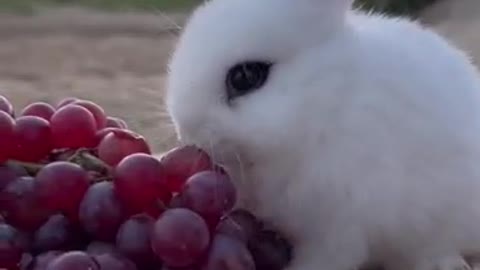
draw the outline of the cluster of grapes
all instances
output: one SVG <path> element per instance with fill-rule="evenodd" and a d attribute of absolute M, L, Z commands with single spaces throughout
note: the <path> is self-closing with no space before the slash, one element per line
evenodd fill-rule
<path fill-rule="evenodd" d="M 61 101 L 56 107 L 40 102 L 30 104 L 16 117 L 11 103 L 0 95 L 0 269 L 20 270 L 151 270 L 181 269 L 186 270 L 280 270 L 289 263 L 292 251 L 288 242 L 277 233 L 268 229 L 254 216 L 245 210 L 233 209 L 236 202 L 236 191 L 227 173 L 220 167 L 214 164 L 205 152 L 193 146 L 176 147 L 158 159 L 151 155 L 149 147 L 144 137 L 128 129 L 126 123 L 120 119 L 107 116 L 103 109 L 91 101 L 69 98 Z"/>

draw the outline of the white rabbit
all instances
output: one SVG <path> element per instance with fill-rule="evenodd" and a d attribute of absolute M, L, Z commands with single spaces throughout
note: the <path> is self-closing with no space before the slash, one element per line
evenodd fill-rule
<path fill-rule="evenodd" d="M 403 19 L 363 13 L 351 9 L 352 0 L 212 0 L 198 8 L 187 23 L 171 59 L 167 88 L 167 106 L 181 142 L 196 144 L 208 150 L 215 160 L 224 164 L 233 175 L 242 199 L 242 204 L 290 236 L 296 249 L 289 270 L 352 270 L 367 262 L 381 262 L 390 270 L 417 270 L 448 269 L 463 254 L 480 251 L 480 84 L 479 75 L 465 54 L 455 48 L 438 35 L 414 22 Z"/>

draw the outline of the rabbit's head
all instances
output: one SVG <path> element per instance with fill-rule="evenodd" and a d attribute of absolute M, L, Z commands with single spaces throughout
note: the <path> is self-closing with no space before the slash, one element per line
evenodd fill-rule
<path fill-rule="evenodd" d="M 170 63 L 167 90 L 167 106 L 181 141 L 196 144 L 211 151 L 215 158 L 220 159 L 237 155 L 247 155 L 250 159 L 261 158 L 270 159 L 278 154 L 300 152 L 297 145 L 305 140 L 336 113 L 336 107 L 345 94 L 345 86 L 354 84 L 344 78 L 354 77 L 348 74 L 353 59 L 348 50 L 350 35 L 347 34 L 346 15 L 352 0 L 212 0 L 198 8 L 188 22 L 180 38 Z"/>

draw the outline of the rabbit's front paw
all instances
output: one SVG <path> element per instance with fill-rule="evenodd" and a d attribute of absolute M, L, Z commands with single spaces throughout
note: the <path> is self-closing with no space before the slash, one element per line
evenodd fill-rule
<path fill-rule="evenodd" d="M 316 242 L 305 245 L 296 246 L 294 251 L 293 258 L 287 270 L 352 270 L 357 269 L 366 262 L 367 255 L 364 243 L 360 240 L 363 238 L 348 237 L 348 234 L 344 234 L 347 241 L 342 241 L 342 238 L 337 237 L 333 239 Z M 326 243 L 332 243 L 327 246 Z"/>
<path fill-rule="evenodd" d="M 453 256 L 448 256 L 437 258 L 429 259 L 425 258 L 408 265 L 400 263 L 393 265 L 388 270 L 403 270 L 407 269 L 418 270 L 472 270 L 472 268 L 461 256 L 457 255 L 451 255 Z"/>

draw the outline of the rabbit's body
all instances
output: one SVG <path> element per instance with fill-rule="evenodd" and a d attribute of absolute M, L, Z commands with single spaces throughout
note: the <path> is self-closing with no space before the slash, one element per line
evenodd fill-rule
<path fill-rule="evenodd" d="M 350 4 L 348 0 L 215 0 L 196 12 L 187 26 L 172 60 L 168 88 L 168 108 L 181 139 L 188 143 L 195 143 L 209 150 L 214 157 L 225 164 L 235 178 L 244 205 L 291 236 L 296 251 L 290 270 L 351 270 L 368 261 L 384 263 L 390 269 L 432 270 L 437 266 L 445 268 L 461 254 L 480 252 L 480 81 L 476 70 L 465 56 L 437 35 L 409 21 L 351 12 L 339 21 L 335 12 Z M 267 59 L 274 62 L 269 79 L 262 88 L 229 104 L 224 97 L 224 75 L 233 64 L 250 59 Z M 323 20 L 312 17 L 321 1 L 326 6 Z M 277 14 L 261 14 L 255 7 L 261 10 L 270 4 Z M 276 26 L 274 22 L 297 18 L 288 22 Z M 237 13 L 245 18 L 241 20 L 231 17 Z M 234 18 L 230 21 L 219 22 L 223 18 Z M 317 19 L 319 26 L 311 27 Z"/>

